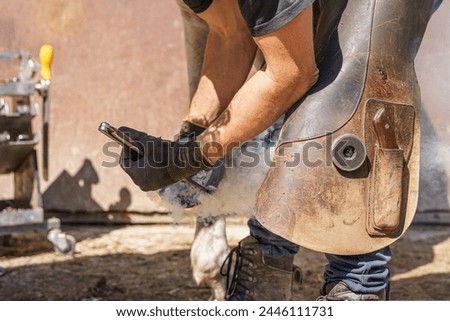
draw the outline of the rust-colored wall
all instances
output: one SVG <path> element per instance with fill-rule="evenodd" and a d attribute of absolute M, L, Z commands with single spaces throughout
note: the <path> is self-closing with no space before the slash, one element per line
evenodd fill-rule
<path fill-rule="evenodd" d="M 426 220 L 434 219 L 438 221 L 450 222 L 450 188 L 449 184 L 450 176 L 450 86 L 449 80 L 450 76 L 450 5 L 449 1 L 444 1 L 431 20 L 428 27 L 416 60 L 416 70 L 420 86 L 423 105 L 421 117 L 422 128 L 421 151 L 421 165 L 418 212 L 426 213 L 430 217 Z"/>
<path fill-rule="evenodd" d="M 106 168 L 101 166 L 103 161 L 111 162 L 112 158 L 102 154 L 102 146 L 109 140 L 97 131 L 100 121 L 107 121 L 116 126 L 125 125 L 160 136 L 171 138 L 176 133 L 187 110 L 188 98 L 186 68 L 181 17 L 174 1 L 144 0 L 32 0 L 0 0 L 0 51 L 29 51 L 37 57 L 41 44 L 48 43 L 54 46 L 53 79 L 51 93 L 50 149 L 50 181 L 43 184 L 45 206 L 52 209 L 78 211 L 83 210 L 93 211 L 108 210 L 111 206 L 120 210 L 151 211 L 155 209 L 144 193 L 134 186 L 120 168 Z"/>
<path fill-rule="evenodd" d="M 50 42 L 54 47 L 53 82 L 52 87 L 50 180 L 43 187 L 46 208 L 75 211 L 121 210 L 150 212 L 156 209 L 143 192 L 134 186 L 120 168 L 106 168 L 101 165 L 104 160 L 108 162 L 112 159 L 102 153 L 102 147 L 108 140 L 96 131 L 99 123 L 105 120 L 115 125 L 126 125 L 169 138 L 176 132 L 187 109 L 188 91 L 181 18 L 174 0 L 76 0 L 0 0 L 0 50 L 27 50 L 37 56 L 41 44 Z M 448 82 L 450 75 L 450 3 L 444 2 L 431 21 L 417 59 L 417 68 L 424 106 L 422 118 L 423 130 L 421 189 L 419 210 L 425 212 L 432 210 L 449 211 L 450 131 L 448 124 L 450 117 L 450 92 Z M 0 195 L 10 188 L 8 181 L 0 189 Z"/>

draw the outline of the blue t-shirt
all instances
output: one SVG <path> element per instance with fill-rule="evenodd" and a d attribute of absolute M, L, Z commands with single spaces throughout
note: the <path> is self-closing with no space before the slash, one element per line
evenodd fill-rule
<path fill-rule="evenodd" d="M 234 0 L 238 1 L 241 12 L 246 22 L 251 34 L 256 37 L 265 35 L 271 32 L 275 31 L 283 26 L 299 15 L 315 1 L 313 0 Z M 214 0 L 182 0 L 196 13 L 200 13 L 206 10 Z"/>

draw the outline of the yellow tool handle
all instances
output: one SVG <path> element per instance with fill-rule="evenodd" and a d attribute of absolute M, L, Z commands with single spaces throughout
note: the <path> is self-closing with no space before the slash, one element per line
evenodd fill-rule
<path fill-rule="evenodd" d="M 40 49 L 40 54 L 39 54 L 41 66 L 41 77 L 45 80 L 51 80 L 51 66 L 53 59 L 53 48 L 51 45 L 45 44 Z"/>

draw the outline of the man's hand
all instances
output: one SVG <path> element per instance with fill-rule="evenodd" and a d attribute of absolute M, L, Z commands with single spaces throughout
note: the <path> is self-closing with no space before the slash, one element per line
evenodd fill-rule
<path fill-rule="evenodd" d="M 224 174 L 224 164 L 222 160 L 215 163 L 213 167 L 201 171 L 192 176 L 188 179 L 177 182 L 159 190 L 158 193 L 159 197 L 173 205 L 184 208 L 191 208 L 199 205 L 201 196 L 205 193 L 212 193 L 218 186 Z M 196 137 L 204 131 L 204 128 L 188 121 L 184 121 L 180 129 L 178 141 L 184 142 L 188 140 L 195 140 Z"/>
<path fill-rule="evenodd" d="M 211 166 L 208 161 L 204 158 L 198 145 L 194 140 L 190 140 L 183 143 L 179 142 L 174 142 L 151 136 L 139 131 L 126 127 L 120 127 L 118 130 L 126 134 L 141 145 L 143 152 L 143 157 L 128 148 L 124 147 L 121 155 L 120 164 L 124 171 L 130 176 L 134 183 L 144 191 L 156 190 L 172 184 L 180 180 L 191 176 L 202 170 Z"/>

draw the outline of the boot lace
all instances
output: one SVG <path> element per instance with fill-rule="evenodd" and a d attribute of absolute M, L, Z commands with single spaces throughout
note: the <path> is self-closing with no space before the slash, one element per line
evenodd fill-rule
<path fill-rule="evenodd" d="M 233 296 L 236 291 L 238 282 L 239 272 L 242 266 L 242 255 L 239 247 L 234 247 L 227 256 L 221 267 L 220 272 L 222 276 L 226 277 L 226 290 L 227 288 L 226 299 Z M 234 267 L 232 266 L 234 261 Z M 226 265 L 226 271 L 224 269 Z"/>
<path fill-rule="evenodd" d="M 227 300 L 235 295 L 235 294 L 240 297 L 241 293 L 237 292 L 238 287 L 243 288 L 245 292 L 241 295 L 252 295 L 252 291 L 245 286 L 245 282 L 239 282 L 244 280 L 239 280 L 242 278 L 242 274 L 248 274 L 242 267 L 245 265 L 254 266 L 248 258 L 244 257 L 246 253 L 244 253 L 239 246 L 232 249 L 226 258 L 221 267 L 220 272 L 222 276 L 226 277 L 226 290 L 227 288 L 226 298 Z M 248 264 L 244 263 L 249 260 Z M 251 276 L 246 279 L 250 280 Z"/>

